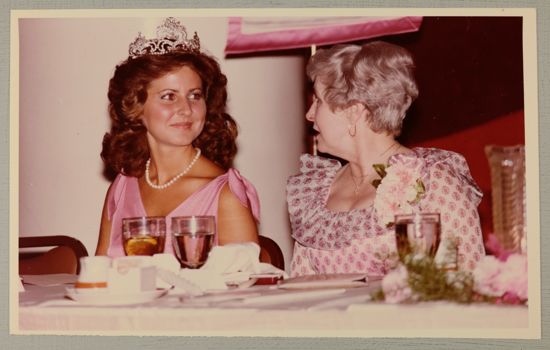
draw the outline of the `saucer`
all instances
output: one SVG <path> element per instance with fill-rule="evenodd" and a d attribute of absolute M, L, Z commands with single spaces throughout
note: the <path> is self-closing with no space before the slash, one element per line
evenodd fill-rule
<path fill-rule="evenodd" d="M 66 287 L 66 296 L 75 301 L 83 305 L 101 305 L 105 306 L 126 305 L 139 304 L 149 302 L 162 296 L 167 293 L 168 289 L 159 289 L 148 291 L 128 293 L 112 292 L 98 288 L 98 289 L 87 290 L 87 291 L 83 293 L 72 287 Z"/>

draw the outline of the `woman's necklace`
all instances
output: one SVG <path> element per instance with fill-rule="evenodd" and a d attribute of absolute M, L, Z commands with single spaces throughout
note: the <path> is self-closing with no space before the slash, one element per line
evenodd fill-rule
<path fill-rule="evenodd" d="M 354 176 L 348 164 L 349 172 L 349 173 L 352 179 L 354 186 L 354 195 L 356 196 L 359 194 L 361 187 L 365 181 L 363 179 L 370 177 L 372 173 L 362 176 Z M 388 147 L 385 151 L 380 154 L 379 154 L 378 158 L 382 157 L 383 156 L 388 153 L 391 149 L 400 144 L 396 143 L 398 142 L 394 142 L 393 144 Z M 358 179 L 361 181 L 359 183 L 355 180 Z"/>
<path fill-rule="evenodd" d="M 199 158 L 201 154 L 201 149 L 197 148 L 196 154 L 193 159 L 185 169 L 163 185 L 157 185 L 151 182 L 149 171 L 151 158 L 149 158 L 146 163 L 145 174 L 145 179 L 147 184 L 151 187 L 155 189 L 164 189 L 170 186 L 176 182 L 180 178 L 190 171 L 190 170 Z"/>
<path fill-rule="evenodd" d="M 370 175 L 370 174 L 363 176 L 356 177 L 360 179 L 361 179 L 360 183 L 358 183 L 356 182 L 356 178 L 352 173 L 351 170 L 351 168 L 348 169 L 350 169 L 349 173 L 351 177 L 354 184 L 354 195 L 356 196 L 359 194 L 360 188 L 364 182 L 363 179 L 369 177 Z"/>

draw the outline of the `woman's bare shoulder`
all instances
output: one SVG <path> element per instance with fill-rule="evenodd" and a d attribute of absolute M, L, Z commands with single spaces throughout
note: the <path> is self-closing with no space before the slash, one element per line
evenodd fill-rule
<path fill-rule="evenodd" d="M 207 158 L 202 158 L 201 166 L 203 170 L 205 175 L 214 178 L 219 176 L 225 173 L 227 171 L 226 170 Z"/>
<path fill-rule="evenodd" d="M 205 183 L 209 182 L 218 177 L 224 174 L 227 171 L 210 160 L 202 156 L 200 160 L 196 165 L 192 172 L 190 177 L 194 179 L 197 182 L 201 182 Z"/>

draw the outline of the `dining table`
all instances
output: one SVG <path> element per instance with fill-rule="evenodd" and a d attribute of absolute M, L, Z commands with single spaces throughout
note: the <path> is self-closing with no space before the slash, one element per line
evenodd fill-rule
<path fill-rule="evenodd" d="M 529 338 L 533 336 L 530 326 L 530 314 L 528 305 L 498 305 L 487 303 L 475 303 L 463 304 L 445 301 L 393 304 L 373 299 L 372 295 L 380 288 L 381 280 L 373 279 L 359 286 L 336 286 L 328 288 L 282 288 L 278 284 L 257 285 L 212 292 L 197 296 L 191 296 L 175 289 L 161 290 L 154 299 L 132 303 L 110 300 L 107 293 L 105 300 L 93 303 L 72 300 L 69 293 L 76 280 L 76 275 L 57 274 L 53 275 L 22 276 L 22 287 L 18 294 L 15 326 L 17 334 L 120 335 L 238 336 L 315 337 L 376 337 L 380 336 L 405 337 L 468 337 Z"/>

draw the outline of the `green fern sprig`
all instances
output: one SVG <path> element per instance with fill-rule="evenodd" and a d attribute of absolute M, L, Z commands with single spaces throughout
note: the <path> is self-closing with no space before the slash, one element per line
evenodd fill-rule
<path fill-rule="evenodd" d="M 427 256 L 417 257 L 413 257 L 409 255 L 405 259 L 404 263 L 408 272 L 408 282 L 411 289 L 419 301 L 424 301 L 445 300 L 463 303 L 471 302 L 473 291 L 473 277 L 470 272 L 460 271 L 449 271 L 440 267 L 432 258 Z"/>

